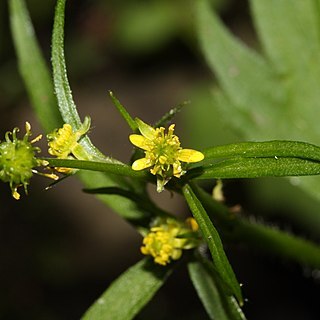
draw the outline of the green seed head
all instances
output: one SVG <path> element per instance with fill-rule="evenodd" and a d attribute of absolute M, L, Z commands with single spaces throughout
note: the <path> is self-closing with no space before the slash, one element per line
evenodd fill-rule
<path fill-rule="evenodd" d="M 0 145 L 0 179 L 4 182 L 8 182 L 11 188 L 13 197 L 17 199 L 21 198 L 16 189 L 20 186 L 24 187 L 26 194 L 29 181 L 33 174 L 33 168 L 40 165 L 39 161 L 35 156 L 36 153 L 40 151 L 40 149 L 32 145 L 32 143 L 39 140 L 41 136 L 31 141 L 29 141 L 31 134 L 31 126 L 27 121 L 26 126 L 26 132 L 22 140 L 16 137 L 20 129 L 16 128 L 11 132 L 6 132 L 5 139 Z"/>

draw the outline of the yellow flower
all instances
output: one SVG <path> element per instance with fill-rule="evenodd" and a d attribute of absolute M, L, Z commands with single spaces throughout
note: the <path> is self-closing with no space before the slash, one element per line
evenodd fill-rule
<path fill-rule="evenodd" d="M 84 123 L 82 125 L 78 130 L 74 131 L 71 125 L 66 123 L 63 127 L 55 130 L 51 133 L 47 135 L 49 149 L 48 150 L 49 154 L 55 156 L 60 159 L 68 159 L 89 160 L 90 157 L 85 150 L 79 143 L 80 139 L 89 131 L 90 127 L 91 121 L 89 117 L 85 117 Z M 72 173 L 77 170 L 66 168 L 54 168 L 59 172 L 66 174 Z"/>
<path fill-rule="evenodd" d="M 165 128 L 161 127 L 155 129 L 139 119 L 135 119 L 141 135 L 135 134 L 130 135 L 129 138 L 132 144 L 144 150 L 145 150 L 145 157 L 137 160 L 132 165 L 132 170 L 141 170 L 152 167 L 150 171 L 152 174 L 157 176 L 157 191 L 160 192 L 164 189 L 164 186 L 173 176 L 179 178 L 186 173 L 181 162 L 190 163 L 198 162 L 204 159 L 204 155 L 200 152 L 192 149 L 183 149 L 180 145 L 179 138 L 174 133 L 174 123 L 168 129 L 168 133 L 165 133 Z"/>
<path fill-rule="evenodd" d="M 183 249 L 191 249 L 197 246 L 199 242 L 199 240 L 196 235 L 190 237 L 190 233 L 196 232 L 190 225 L 196 226 L 197 224 L 193 218 L 189 218 L 189 223 L 183 223 L 170 218 L 166 219 L 161 219 L 157 220 L 155 225 L 151 228 L 149 233 L 143 238 L 143 245 L 141 248 L 141 252 L 145 255 L 150 255 L 154 258 L 154 262 L 161 265 L 165 265 L 171 262 L 171 260 L 177 260 L 181 257 Z M 189 225 L 191 219 L 194 221 Z M 186 238 L 182 236 L 186 234 Z"/>

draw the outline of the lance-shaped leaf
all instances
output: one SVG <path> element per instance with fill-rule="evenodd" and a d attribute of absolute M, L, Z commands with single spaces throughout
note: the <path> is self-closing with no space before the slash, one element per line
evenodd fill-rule
<path fill-rule="evenodd" d="M 229 320 L 245 320 L 245 317 L 240 307 L 234 297 L 224 293 L 218 277 L 212 264 L 199 256 L 198 259 L 188 263 L 188 269 L 191 279 L 200 299 L 202 302 L 210 318 L 210 319 Z"/>
<path fill-rule="evenodd" d="M 292 157 L 311 160 L 315 160 L 320 161 L 320 147 L 315 145 L 303 142 L 295 141 L 284 141 L 274 140 L 276 141 L 252 142 L 244 142 L 232 144 L 217 146 L 203 150 L 202 152 L 205 156 L 206 161 L 213 159 L 237 157 Z"/>
<path fill-rule="evenodd" d="M 190 102 L 186 101 L 171 109 L 162 116 L 161 119 L 154 124 L 155 129 L 156 127 L 167 126 L 170 121 L 175 117 L 175 115 L 181 111 L 183 107 L 185 107 Z"/>
<path fill-rule="evenodd" d="M 277 79 L 277 75 L 273 71 L 268 62 L 252 50 L 247 47 L 233 36 L 223 25 L 219 19 L 214 13 L 209 0 L 199 0 L 197 3 L 197 18 L 200 43 L 209 67 L 211 68 L 228 97 L 231 98 L 239 113 L 243 110 L 247 110 L 248 106 L 254 107 L 258 102 L 259 106 L 260 115 L 255 114 L 255 110 L 247 114 L 247 121 L 263 121 L 270 124 L 270 118 L 267 113 L 270 101 L 277 106 L 283 97 L 281 91 L 275 87 L 274 83 Z M 255 105 L 251 105 L 254 100 Z"/>
<path fill-rule="evenodd" d="M 213 164 L 207 167 L 202 168 L 202 171 L 196 179 L 245 178 L 254 178 L 271 176 L 276 177 L 293 176 L 320 175 L 320 162 L 316 161 L 308 160 L 297 158 L 276 158 L 238 158 L 230 159 Z M 189 172 L 192 176 L 192 171 Z"/>
<path fill-rule="evenodd" d="M 317 119 L 320 97 L 318 86 L 320 79 L 320 48 L 319 25 L 320 9 L 319 2 L 310 0 L 305 1 L 251 0 L 252 16 L 261 45 L 267 58 L 249 48 L 228 30 L 220 20 L 210 6 L 208 0 L 197 0 L 198 29 L 203 52 L 213 73 L 215 73 L 221 89 L 214 97 L 215 107 L 220 110 L 220 117 L 224 119 L 230 129 L 236 129 L 239 136 L 246 140 L 292 139 L 311 142 L 317 144 L 319 140 L 320 130 Z M 299 186 L 316 198 L 320 199 L 320 185 L 316 177 L 308 178 L 299 178 Z"/>
<path fill-rule="evenodd" d="M 84 320 L 99 320 L 103 319 L 118 320 L 129 320 L 134 318 L 146 304 L 150 301 L 166 280 L 172 271 L 172 266 L 166 267 L 156 265 L 150 260 L 145 258 L 130 268 L 114 281 L 106 291 L 102 295 L 88 310 L 82 318 Z"/>
<path fill-rule="evenodd" d="M 65 6 L 66 0 L 58 0 L 55 13 L 52 40 L 52 56 L 53 76 L 55 92 L 58 102 L 59 109 L 64 121 L 72 126 L 77 131 L 82 125 L 82 123 L 72 96 L 72 94 L 67 75 L 67 71 L 64 52 L 64 26 Z M 111 158 L 104 156 L 92 143 L 88 137 L 89 136 L 84 136 L 80 142 L 88 153 L 94 158 L 113 163 L 119 162 Z"/>
<path fill-rule="evenodd" d="M 319 32 L 319 21 L 320 9 L 318 1 L 309 0 L 305 1 L 293 0 L 286 1 L 268 0 L 249 0 L 254 18 L 254 23 L 265 53 L 279 71 L 283 73 L 292 72 L 300 72 L 305 69 L 310 65 L 310 59 L 313 54 L 318 55 L 320 49 Z M 306 73 L 312 70 L 305 70 Z M 316 61 L 312 62 L 316 65 Z"/>
<path fill-rule="evenodd" d="M 220 237 L 216 229 L 212 223 L 201 203 L 193 191 L 191 186 L 187 183 L 183 188 L 183 194 L 193 215 L 197 222 L 199 226 L 204 239 L 208 245 L 213 261 L 214 266 L 218 274 L 228 289 L 227 294 L 232 294 L 236 297 L 240 304 L 244 303 L 243 302 L 240 286 L 233 271 L 231 266 L 225 253 L 223 247 Z"/>
<path fill-rule="evenodd" d="M 121 115 L 127 123 L 131 129 L 132 131 L 136 131 L 138 129 L 137 125 L 135 121 L 128 112 L 118 99 L 117 99 L 112 91 L 109 91 L 109 94 L 113 102 L 113 103 Z"/>
<path fill-rule="evenodd" d="M 9 2 L 11 29 L 12 33 L 19 65 L 20 72 L 28 91 L 33 106 L 40 122 L 46 132 L 50 132 L 55 128 L 60 126 L 62 122 L 62 119 L 58 110 L 56 99 L 54 95 L 52 82 L 50 73 L 36 39 L 35 34 L 24 0 L 10 0 Z"/>

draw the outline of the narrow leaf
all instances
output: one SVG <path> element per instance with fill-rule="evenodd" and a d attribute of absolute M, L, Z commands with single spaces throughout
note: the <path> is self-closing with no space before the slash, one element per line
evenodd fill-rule
<path fill-rule="evenodd" d="M 274 140 L 276 141 L 254 142 L 246 142 L 217 146 L 203 150 L 202 152 L 205 156 L 205 160 L 212 159 L 222 158 L 239 157 L 292 157 L 305 159 L 312 160 L 316 160 L 320 161 L 320 147 L 312 144 L 296 141 L 284 141 Z"/>
<path fill-rule="evenodd" d="M 196 179 L 208 179 L 231 178 L 254 178 L 272 176 L 276 177 L 293 176 L 316 175 L 320 175 L 320 162 L 312 161 L 296 158 L 240 158 L 230 159 L 202 168 L 202 171 Z M 189 172 L 192 176 L 192 171 Z"/>
<path fill-rule="evenodd" d="M 57 104 L 56 99 L 53 93 L 53 84 L 51 80 L 51 76 L 36 38 L 35 34 L 24 0 L 10 0 L 9 2 L 11 29 L 12 33 L 19 65 L 20 72 L 22 76 L 34 109 L 41 124 L 46 132 L 50 132 L 55 128 L 60 126 L 62 120 L 57 108 Z"/>
<path fill-rule="evenodd" d="M 210 269 L 209 266 L 210 262 L 206 261 L 208 265 L 204 263 L 203 259 L 199 258 L 198 260 L 195 260 L 188 263 L 188 269 L 190 277 L 197 292 L 210 318 L 214 320 L 216 319 L 223 320 L 245 320 L 245 317 L 241 309 L 235 300 L 234 297 L 224 294 L 222 290 L 221 285 L 219 285 L 219 279 L 216 275 L 213 268 L 212 263 Z"/>
<path fill-rule="evenodd" d="M 183 107 L 184 107 L 191 102 L 186 101 L 169 110 L 169 112 L 165 113 L 161 119 L 154 124 L 155 129 L 156 127 L 165 126 L 173 119 L 175 115 L 181 111 Z"/>
<path fill-rule="evenodd" d="M 217 231 L 208 216 L 201 203 L 193 191 L 190 185 L 186 184 L 183 188 L 183 194 L 193 215 L 198 223 L 204 239 L 208 245 L 213 260 L 214 266 L 218 274 L 230 290 L 231 290 L 232 295 L 233 293 L 241 305 L 243 303 L 241 291 L 240 286 L 237 280 L 230 264 L 224 251 L 222 243 L 219 235 Z"/>
<path fill-rule="evenodd" d="M 131 129 L 132 131 L 136 131 L 138 129 L 137 125 L 135 121 L 128 112 L 125 108 L 115 96 L 112 91 L 109 91 L 109 94 L 114 104 L 118 110 L 121 115 L 127 123 Z"/>
<path fill-rule="evenodd" d="M 82 319 L 85 320 L 99 320 L 103 319 L 108 320 L 129 320 L 134 318 L 139 312 L 152 298 L 166 280 L 172 271 L 172 267 L 164 267 L 155 265 L 150 259 L 144 259 L 139 262 L 130 268 L 111 284 L 110 286 L 94 304 L 90 308 L 85 314 Z"/>
<path fill-rule="evenodd" d="M 64 52 L 64 13 L 66 0 L 58 0 L 55 13 L 52 40 L 52 56 L 53 76 L 55 92 L 58 102 L 59 109 L 64 121 L 72 126 L 76 131 L 81 127 L 82 123 L 75 104 L 73 100 L 72 94 L 67 75 L 67 71 Z M 112 162 L 116 162 L 114 159 L 104 156 L 91 142 L 88 136 L 84 136 L 80 142 L 91 156 L 97 159 Z"/>
<path fill-rule="evenodd" d="M 217 16 L 213 11 L 209 0 L 199 0 L 197 3 L 197 15 L 198 31 L 202 50 L 209 66 L 217 77 L 220 84 L 229 97 L 237 107 L 239 111 L 253 105 L 252 101 L 259 102 L 259 106 L 261 114 L 259 117 L 265 116 L 264 122 L 269 120 L 267 113 L 270 101 L 277 105 L 282 98 L 281 94 L 274 85 L 276 77 L 267 61 L 243 44 L 225 28 Z"/>
<path fill-rule="evenodd" d="M 81 121 L 77 111 L 76 106 L 73 100 L 72 94 L 68 79 L 65 59 L 64 50 L 64 16 L 65 6 L 66 0 L 58 0 L 57 2 L 54 20 L 53 32 L 52 37 L 52 60 L 54 83 L 55 93 L 57 97 L 61 114 L 62 114 L 64 121 L 69 124 L 76 129 L 79 129 L 81 125 Z"/>
<path fill-rule="evenodd" d="M 251 0 L 252 18 L 266 56 L 254 54 L 263 66 L 262 68 L 250 57 L 253 50 L 249 50 L 230 33 L 211 9 L 207 0 L 199 0 L 198 5 L 198 23 L 203 52 L 212 71 L 217 77 L 220 86 L 223 90 L 223 94 L 215 94 L 215 107 L 220 110 L 220 117 L 224 119 L 230 129 L 236 129 L 239 136 L 247 140 L 292 139 L 306 141 L 317 144 L 319 140 L 320 128 L 316 115 L 318 111 L 320 96 L 318 85 L 320 81 L 320 49 L 319 23 L 320 11 L 319 1 L 311 0 L 305 1 Z M 317 177 L 299 178 L 299 186 L 315 198 L 320 200 L 320 186 Z M 255 75 L 257 80 L 255 86 L 254 81 Z"/>
<path fill-rule="evenodd" d="M 319 54 L 320 47 L 319 30 L 319 12 L 317 6 L 318 1 L 310 0 L 301 1 L 299 0 L 281 1 L 275 0 L 251 0 L 250 2 L 256 28 L 266 53 L 271 60 L 280 72 L 286 73 L 289 71 L 297 72 L 299 68 L 303 69 L 307 68 L 310 62 L 310 58 Z M 308 69 L 308 72 L 312 71 Z"/>

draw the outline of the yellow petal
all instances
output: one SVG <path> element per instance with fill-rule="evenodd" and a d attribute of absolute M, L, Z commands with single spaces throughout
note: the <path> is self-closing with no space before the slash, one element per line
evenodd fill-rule
<path fill-rule="evenodd" d="M 149 159 L 144 158 L 140 158 L 142 159 L 139 159 L 133 162 L 132 167 L 132 169 L 137 171 L 142 170 L 151 166 L 152 164 Z"/>
<path fill-rule="evenodd" d="M 132 144 L 144 150 L 150 151 L 150 141 L 143 136 L 141 135 L 133 134 L 129 136 L 129 139 Z"/>
<path fill-rule="evenodd" d="M 204 155 L 200 152 L 192 149 L 182 149 L 177 152 L 178 154 L 177 159 L 181 161 L 189 163 L 202 161 L 204 159 Z"/>
<path fill-rule="evenodd" d="M 199 228 L 198 224 L 194 218 L 190 217 L 186 219 L 186 224 L 190 227 L 193 232 L 195 232 L 199 230 Z"/>
<path fill-rule="evenodd" d="M 135 120 L 138 126 L 139 130 L 144 137 L 150 140 L 153 140 L 155 138 L 156 134 L 156 130 L 152 127 L 147 124 L 138 118 L 135 119 Z"/>

